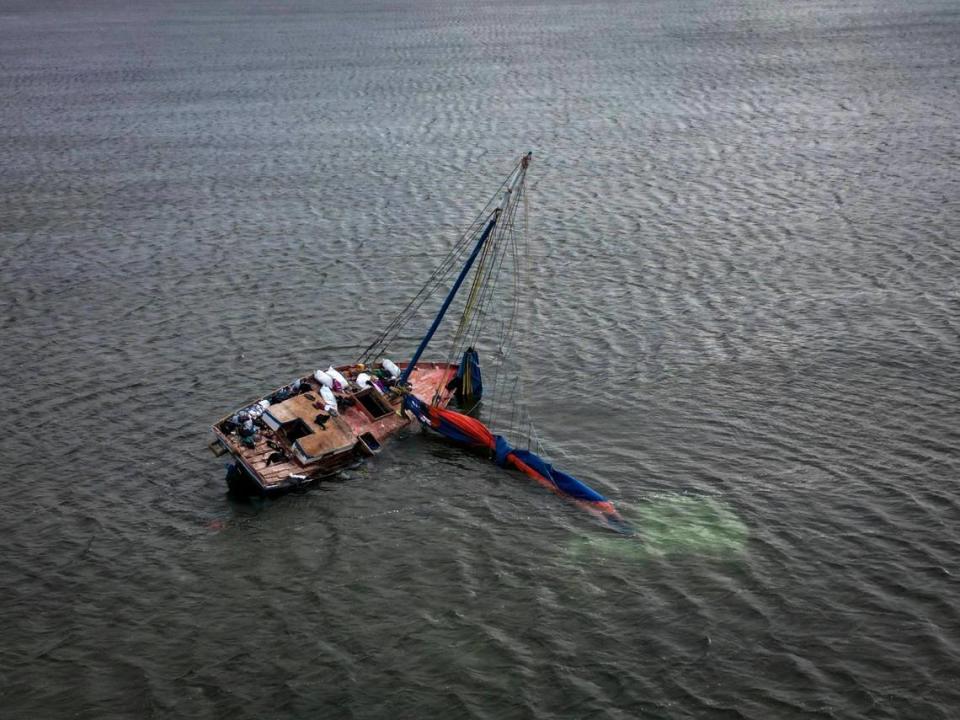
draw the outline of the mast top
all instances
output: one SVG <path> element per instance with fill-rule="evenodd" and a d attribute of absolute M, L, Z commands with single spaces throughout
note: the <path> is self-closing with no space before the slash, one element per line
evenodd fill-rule
<path fill-rule="evenodd" d="M 532 152 L 527 152 L 522 158 L 509 179 L 501 201 L 494 212 L 499 213 L 505 209 L 514 190 L 521 182 L 532 158 Z"/>

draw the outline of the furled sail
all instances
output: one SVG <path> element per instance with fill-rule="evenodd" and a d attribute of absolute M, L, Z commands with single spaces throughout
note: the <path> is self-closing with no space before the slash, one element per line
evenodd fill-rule
<path fill-rule="evenodd" d="M 455 442 L 473 448 L 488 450 L 497 466 L 515 468 L 557 494 L 568 498 L 619 532 L 632 533 L 631 529 L 608 499 L 578 479 L 555 468 L 538 455 L 528 450 L 512 448 L 503 436 L 493 434 L 487 426 L 478 420 L 453 410 L 431 406 L 408 394 L 404 399 L 404 408 L 414 414 L 422 425 Z"/>

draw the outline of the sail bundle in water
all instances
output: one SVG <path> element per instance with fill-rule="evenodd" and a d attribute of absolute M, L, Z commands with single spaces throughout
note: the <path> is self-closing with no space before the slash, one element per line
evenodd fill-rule
<path fill-rule="evenodd" d="M 494 435 L 485 424 L 474 418 L 452 410 L 428 405 L 409 393 L 404 399 L 404 408 L 412 413 L 422 425 L 455 442 L 472 448 L 488 450 L 497 465 L 518 470 L 553 492 L 566 497 L 611 527 L 621 532 L 630 533 L 631 529 L 608 499 L 575 477 L 556 469 L 537 454 L 530 451 L 511 447 L 507 440 L 500 435 Z"/>

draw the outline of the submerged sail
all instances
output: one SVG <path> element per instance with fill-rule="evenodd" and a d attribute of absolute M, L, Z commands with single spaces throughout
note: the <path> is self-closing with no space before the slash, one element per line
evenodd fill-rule
<path fill-rule="evenodd" d="M 503 436 L 493 434 L 488 427 L 478 420 L 452 410 L 431 406 L 422 402 L 412 394 L 404 397 L 404 408 L 413 413 L 423 426 L 427 427 L 449 439 L 466 446 L 490 451 L 497 465 L 519 470 L 553 492 L 571 499 L 578 505 L 620 532 L 631 533 L 631 529 L 608 499 L 578 479 L 556 469 L 537 454 L 526 450 L 512 448 Z"/>

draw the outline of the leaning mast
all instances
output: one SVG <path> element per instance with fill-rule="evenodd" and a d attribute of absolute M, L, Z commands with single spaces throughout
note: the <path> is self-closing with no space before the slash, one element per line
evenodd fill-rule
<path fill-rule="evenodd" d="M 521 160 L 508 182 L 500 203 L 491 213 L 486 225 L 469 257 L 444 301 L 438 313 L 420 344 L 398 380 L 398 384 L 402 386 L 407 382 L 422 354 L 433 337 L 449 307 L 464 281 L 481 250 L 493 232 L 503 212 L 508 205 L 514 192 L 522 183 L 533 153 L 529 151 Z"/>

